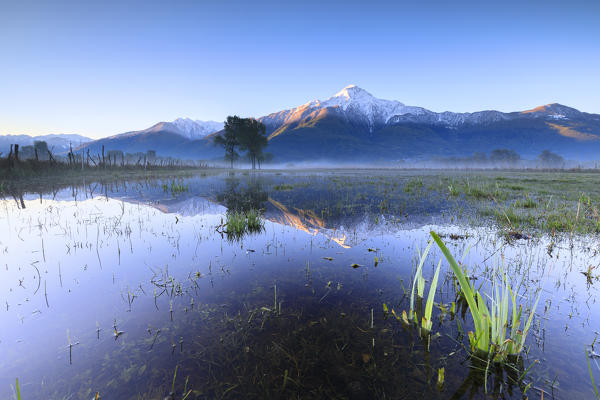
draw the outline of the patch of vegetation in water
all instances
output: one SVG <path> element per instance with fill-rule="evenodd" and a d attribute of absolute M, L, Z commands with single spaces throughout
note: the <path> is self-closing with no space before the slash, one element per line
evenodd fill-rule
<path fill-rule="evenodd" d="M 234 239 L 238 240 L 248 234 L 261 232 L 264 228 L 264 224 L 259 210 L 251 209 L 247 211 L 229 211 L 226 215 L 226 221 L 221 223 L 221 225 L 217 227 L 217 232 L 224 234 L 226 234 L 229 239 Z"/>
<path fill-rule="evenodd" d="M 273 185 L 273 189 L 279 191 L 284 191 L 293 190 L 294 188 L 294 186 L 289 184 L 279 184 L 274 186 Z"/>
<path fill-rule="evenodd" d="M 162 188 L 164 193 L 169 193 L 173 196 L 176 196 L 184 193 L 189 191 L 189 184 L 185 184 L 183 180 L 184 179 L 181 179 L 177 181 L 176 180 L 172 180 L 169 185 L 169 183 L 164 183 L 162 184 Z"/>
<path fill-rule="evenodd" d="M 519 208 L 537 208 L 538 204 L 536 201 L 527 195 L 526 195 L 524 199 L 521 200 L 517 199 L 514 204 L 514 207 Z"/>
<path fill-rule="evenodd" d="M 420 191 L 423 187 L 424 185 L 422 180 L 417 178 L 415 179 L 411 179 L 406 182 L 403 188 L 403 191 L 407 193 L 412 193 Z"/>
<path fill-rule="evenodd" d="M 440 179 L 437 185 L 429 185 L 430 190 L 446 192 L 449 198 L 461 196 L 467 200 L 476 213 L 483 217 L 492 217 L 492 221 L 502 227 L 550 233 L 571 233 L 586 234 L 599 232 L 600 220 L 599 212 L 600 206 L 600 178 L 594 173 L 572 172 L 537 172 L 525 171 L 518 175 L 505 171 L 489 171 L 489 172 L 445 174 Z"/>

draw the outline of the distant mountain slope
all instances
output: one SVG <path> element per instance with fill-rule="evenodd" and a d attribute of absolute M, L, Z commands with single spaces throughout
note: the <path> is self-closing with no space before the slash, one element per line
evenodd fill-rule
<path fill-rule="evenodd" d="M 407 106 L 400 102 L 377 99 L 361 88 L 350 85 L 326 101 L 315 100 L 298 107 L 259 118 L 267 127 L 270 138 L 269 150 L 280 160 L 317 160 L 378 161 L 408 159 L 427 159 L 444 156 L 468 156 L 476 152 L 488 153 L 495 148 L 512 148 L 524 157 L 535 158 L 543 149 L 549 149 L 571 159 L 600 159 L 600 115 L 583 113 L 575 109 L 558 104 L 551 104 L 520 112 L 504 113 L 492 110 L 471 113 L 435 112 L 419 107 Z"/>
<path fill-rule="evenodd" d="M 93 140 L 82 135 L 70 134 L 51 134 L 49 135 L 36 136 L 22 135 L 0 135 L 0 152 L 7 154 L 10 150 L 10 144 L 18 144 L 21 146 L 33 145 L 34 141 L 38 140 L 47 142 L 48 146 L 54 153 L 59 154 L 68 152 L 70 142 L 74 148 Z"/>
<path fill-rule="evenodd" d="M 208 121 L 192 120 L 188 118 L 179 118 L 170 123 L 170 124 L 174 125 L 179 134 L 189 139 L 195 140 L 200 139 L 212 133 L 222 130 L 224 126 L 224 122 Z"/>
<path fill-rule="evenodd" d="M 273 154 L 275 161 L 366 161 L 425 160 L 438 157 L 465 157 L 477 152 L 488 153 L 497 148 L 511 148 L 525 158 L 534 158 L 543 150 L 548 149 L 570 159 L 581 160 L 600 159 L 600 115 L 581 112 L 573 108 L 554 103 L 524 111 L 507 113 L 491 110 L 470 113 L 434 112 L 421 107 L 410 106 L 397 101 L 379 99 L 357 86 L 350 85 L 326 100 L 314 100 L 294 108 L 273 113 L 258 119 L 266 125 L 270 143 L 266 151 Z M 213 139 L 223 128 L 223 123 L 195 121 L 181 118 L 171 122 L 161 122 L 145 130 L 129 132 L 88 143 L 82 147 L 98 154 L 105 145 L 105 151 L 117 149 L 130 153 L 154 150 L 160 155 L 197 159 L 217 159 L 223 156 L 223 150 L 212 145 Z"/>
<path fill-rule="evenodd" d="M 85 151 L 89 149 L 91 154 L 100 154 L 104 145 L 105 152 L 112 150 L 120 150 L 126 153 L 145 152 L 149 150 L 155 150 L 158 155 L 194 159 L 211 159 L 219 156 L 221 152 L 212 145 L 212 141 L 206 138 L 211 134 L 222 129 L 224 124 L 213 121 L 194 121 L 190 119 L 180 118 L 172 122 L 160 122 L 145 130 L 128 132 L 90 142 L 81 147 L 76 151 Z"/>

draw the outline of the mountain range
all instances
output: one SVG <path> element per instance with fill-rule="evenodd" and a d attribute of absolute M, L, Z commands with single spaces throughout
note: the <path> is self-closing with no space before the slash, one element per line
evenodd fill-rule
<path fill-rule="evenodd" d="M 270 139 L 269 150 L 277 155 L 282 154 L 291 160 L 300 160 L 309 157 L 316 160 L 323 159 L 371 161 L 398 160 L 402 159 L 423 160 L 441 157 L 467 157 L 476 152 L 488 153 L 494 149 L 505 148 L 514 150 L 525 158 L 534 158 L 546 148 L 568 158 L 582 160 L 598 159 L 600 149 L 600 115 L 584 113 L 573 108 L 554 103 L 524 111 L 507 113 L 491 110 L 470 113 L 434 112 L 421 107 L 409 106 L 397 101 L 384 100 L 376 98 L 363 89 L 351 84 L 325 101 L 314 100 L 298 107 L 271 114 L 260 119 L 267 127 Z"/>
<path fill-rule="evenodd" d="M 587 113 L 556 103 L 546 105 L 527 110 L 507 113 L 491 110 L 470 113 L 434 112 L 422 107 L 406 105 L 398 101 L 378 99 L 359 86 L 349 85 L 326 100 L 313 100 L 299 106 L 257 118 L 268 128 L 269 144 L 266 151 L 274 155 L 274 161 L 358 161 L 373 162 L 407 160 L 426 160 L 443 157 L 467 157 L 476 152 L 489 154 L 492 150 L 501 148 L 514 150 L 524 158 L 534 158 L 542 151 L 547 149 L 573 160 L 600 160 L 600 115 Z M 77 149 L 99 153 L 103 145 L 106 150 L 120 150 L 131 153 L 155 150 L 158 155 L 195 159 L 220 159 L 224 151 L 214 146 L 212 140 L 223 130 L 223 123 L 180 118 L 170 122 L 160 122 L 147 129 L 125 133 L 85 143 Z"/>
<path fill-rule="evenodd" d="M 11 144 L 17 144 L 20 146 L 26 146 L 33 145 L 34 141 L 44 141 L 48 144 L 48 148 L 55 153 L 59 154 L 69 152 L 70 145 L 74 148 L 92 141 L 93 139 L 84 136 L 73 134 L 51 134 L 49 135 L 36 136 L 22 135 L 0 135 L 0 153 L 5 155 L 9 153 Z"/>

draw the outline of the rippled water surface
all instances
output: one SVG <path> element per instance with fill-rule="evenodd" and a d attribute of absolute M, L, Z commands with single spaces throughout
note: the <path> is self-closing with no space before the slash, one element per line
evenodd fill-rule
<path fill-rule="evenodd" d="M 98 391 L 103 399 L 162 399 L 172 391 L 177 398 L 244 398 L 511 398 L 594 398 L 585 351 L 590 351 L 592 371 L 599 374 L 593 347 L 598 323 L 597 284 L 592 275 L 582 274 L 600 264 L 599 244 L 595 236 L 537 234 L 511 241 L 490 222 L 479 218 L 466 202 L 439 192 L 413 190 L 410 173 L 378 172 L 324 172 L 198 175 L 186 179 L 79 184 L 5 196 L 0 205 L 0 398 L 15 398 L 15 378 L 19 378 L 21 398 L 92 399 Z M 417 252 L 428 244 L 430 229 L 440 233 L 457 258 L 463 257 L 469 275 L 485 288 L 493 274 L 502 269 L 518 288 L 525 312 L 532 302 L 531 293 L 542 292 L 527 342 L 527 350 L 515 364 L 506 369 L 470 358 L 465 333 L 473 328 L 470 316 L 444 312 L 435 306 L 432 336 L 427 340 L 382 309 L 384 303 L 397 312 L 406 311 Z M 220 229 L 228 210 L 262 209 L 264 230 L 239 237 L 229 236 Z M 444 263 L 435 303 L 448 305 L 457 299 L 449 267 Z M 424 268 L 429 280 L 441 253 L 432 251 Z M 436 384 L 441 367 L 446 371 L 443 385 Z M 171 191 L 172 182 L 184 189 Z"/>

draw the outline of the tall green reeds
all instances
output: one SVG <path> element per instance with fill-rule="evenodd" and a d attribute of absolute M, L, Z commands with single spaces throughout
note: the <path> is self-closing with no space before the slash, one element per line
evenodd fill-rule
<path fill-rule="evenodd" d="M 522 305 L 518 306 L 512 289 L 505 274 L 503 274 L 503 284 L 493 281 L 491 295 L 485 295 L 489 300 L 489 309 L 483 296 L 471 284 L 464 272 L 440 238 L 435 232 L 431 231 L 431 235 L 451 267 L 454 274 L 459 283 L 459 288 L 467 303 L 474 322 L 475 332 L 469 332 L 470 345 L 473 352 L 484 354 L 498 362 L 502 362 L 509 356 L 518 355 L 523 349 L 527 335 L 531 326 L 535 310 L 539 301 L 540 296 L 538 295 L 521 330 L 523 314 Z M 510 330 L 509 327 L 509 313 L 510 315 Z M 502 291 L 498 288 L 502 285 Z"/>
<path fill-rule="evenodd" d="M 471 351 L 496 362 L 503 362 L 510 356 L 518 356 L 524 348 L 526 338 L 531 326 L 535 310 L 539 301 L 539 293 L 530 311 L 527 320 L 523 320 L 523 305 L 518 305 L 513 291 L 505 274 L 502 272 L 502 282 L 493 279 L 489 292 L 481 293 L 473 287 L 465 272 L 436 233 L 431 231 L 432 239 L 423 253 L 418 254 L 419 259 L 412 285 L 410 297 L 410 306 L 408 316 L 403 312 L 402 319 L 407 323 L 420 323 L 421 334 L 428 334 L 432 328 L 432 321 L 431 317 L 441 264 L 441 258 L 434 274 L 425 305 L 425 311 L 421 312 L 424 295 L 425 281 L 422 273 L 422 269 L 433 242 L 437 244 L 458 282 L 459 295 L 465 299 L 474 322 L 475 332 L 468 332 Z"/>
<path fill-rule="evenodd" d="M 226 215 L 226 221 L 221 220 L 221 224 L 216 227 L 217 232 L 223 234 L 227 234 L 228 238 L 233 239 L 241 239 L 244 235 L 248 233 L 261 232 L 264 228 L 264 223 L 261 217 L 260 211 L 253 209 L 239 212 L 237 211 L 228 211 Z"/>
<path fill-rule="evenodd" d="M 410 299 L 410 307 L 408 317 L 403 312 L 403 320 L 408 323 L 409 320 L 418 324 L 420 315 L 420 328 L 422 334 L 427 334 L 431 331 L 432 325 L 432 321 L 431 317 L 433 309 L 434 299 L 438 281 L 441 262 L 439 262 L 434 274 L 430 287 L 425 305 L 425 312 L 422 311 L 422 302 L 424 297 L 425 281 L 422 272 L 423 265 L 432 245 L 431 241 L 422 254 L 418 254 L 419 259 L 412 285 Z M 415 288 L 416 290 L 416 303 L 415 300 Z"/>
<path fill-rule="evenodd" d="M 246 232 L 254 232 L 261 231 L 263 227 L 263 223 L 259 211 L 253 209 L 245 212 L 231 212 L 227 213 L 226 227 L 228 232 L 240 235 Z"/>

